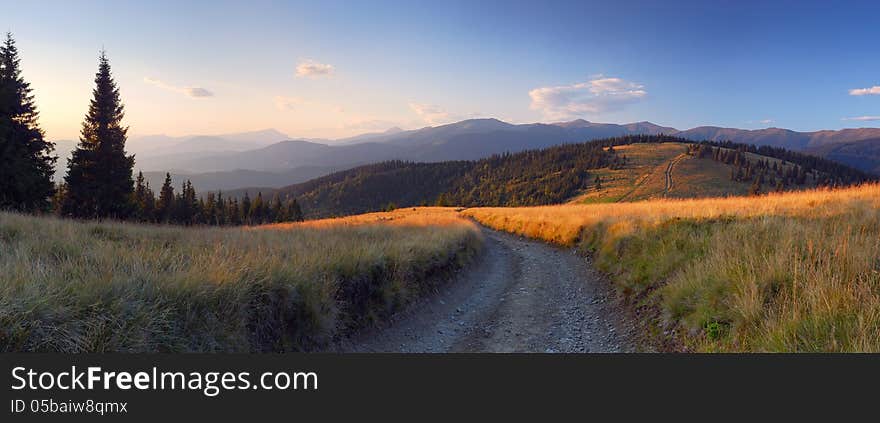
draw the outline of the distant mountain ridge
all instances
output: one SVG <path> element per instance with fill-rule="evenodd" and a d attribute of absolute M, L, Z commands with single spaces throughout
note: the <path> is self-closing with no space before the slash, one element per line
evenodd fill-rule
<path fill-rule="evenodd" d="M 323 174 L 387 160 L 434 162 L 454 160 L 474 160 L 505 152 L 513 153 L 568 143 L 631 135 L 672 135 L 691 140 L 730 141 L 747 144 L 775 146 L 831 158 L 869 172 L 880 172 L 880 160 L 872 144 L 861 141 L 880 139 L 880 128 L 866 128 L 801 132 L 778 128 L 769 128 L 753 130 L 707 126 L 681 130 L 644 121 L 625 124 L 596 123 L 581 119 L 566 122 L 514 124 L 491 118 L 465 120 L 449 124 L 410 130 L 393 129 L 336 140 L 293 139 L 274 129 L 226 135 L 177 137 L 160 136 L 132 137 L 127 146 L 129 151 L 135 153 L 137 170 L 189 176 L 211 189 L 232 189 L 250 186 L 277 187 L 296 182 L 279 183 L 279 175 L 292 174 L 304 175 Z M 65 156 L 74 142 L 68 141 L 58 150 Z M 66 166 L 66 160 L 59 160 L 59 166 Z M 301 167 L 310 168 L 302 172 L 294 172 Z"/>

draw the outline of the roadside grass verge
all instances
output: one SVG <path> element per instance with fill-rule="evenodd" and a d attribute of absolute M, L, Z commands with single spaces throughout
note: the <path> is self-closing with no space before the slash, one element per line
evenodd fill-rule
<path fill-rule="evenodd" d="M 474 224 L 451 213 L 402 211 L 362 220 L 349 219 L 263 228 L 186 228 L 103 222 L 82 222 L 0 213 L 0 351 L 113 352 L 317 351 L 334 339 L 387 317 L 468 263 L 481 247 L 482 239 Z"/>
<path fill-rule="evenodd" d="M 476 208 L 463 213 L 490 227 L 577 248 L 592 254 L 597 268 L 609 274 L 622 296 L 637 308 L 654 310 L 652 331 L 659 337 L 673 337 L 678 348 L 690 351 L 795 351 L 799 352 L 880 351 L 880 184 L 834 190 L 816 190 L 759 196 L 681 200 L 662 200 L 623 204 L 569 205 L 527 208 Z"/>

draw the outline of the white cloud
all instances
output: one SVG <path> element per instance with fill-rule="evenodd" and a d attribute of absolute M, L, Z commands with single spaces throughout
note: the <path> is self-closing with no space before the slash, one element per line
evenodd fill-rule
<path fill-rule="evenodd" d="M 192 98 L 201 98 L 214 96 L 213 92 L 201 87 L 178 87 L 164 82 L 155 78 L 145 77 L 144 82 L 166 90 L 183 94 Z"/>
<path fill-rule="evenodd" d="M 773 119 L 761 119 L 763 120 L 746 121 L 747 124 L 757 124 L 768 125 L 773 123 L 776 121 Z"/>
<path fill-rule="evenodd" d="M 333 75 L 335 71 L 334 66 L 317 62 L 312 60 L 306 60 L 299 63 L 296 68 L 296 77 L 308 77 L 312 78 L 325 77 L 329 77 Z"/>
<path fill-rule="evenodd" d="M 848 121 L 880 121 L 880 116 L 859 116 L 857 117 L 850 117 L 844 118 L 841 120 Z"/>
<path fill-rule="evenodd" d="M 849 90 L 849 94 L 853 96 L 874 95 L 880 95 L 880 86 L 873 86 L 869 88 L 865 88 L 851 89 Z"/>
<path fill-rule="evenodd" d="M 449 113 L 438 106 L 429 104 L 416 103 L 410 102 L 409 106 L 426 124 L 433 125 L 442 124 L 451 122 L 453 119 Z"/>
<path fill-rule="evenodd" d="M 643 85 L 631 82 L 618 78 L 599 75 L 585 82 L 568 85 L 536 88 L 528 92 L 531 99 L 531 109 L 541 111 L 546 118 L 555 120 L 579 117 L 588 114 L 598 114 L 620 110 L 629 105 L 643 100 L 647 95 Z"/>

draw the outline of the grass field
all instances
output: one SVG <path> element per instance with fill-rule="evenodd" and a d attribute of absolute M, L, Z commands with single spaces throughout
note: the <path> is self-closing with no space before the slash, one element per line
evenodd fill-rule
<path fill-rule="evenodd" d="M 465 265 L 482 245 L 476 225 L 444 209 L 379 213 L 352 218 L 270 227 L 225 229 L 164 227 L 114 223 L 86 223 L 0 213 L 0 351 L 52 351 L 67 352 L 298 351 L 320 349 L 338 337 L 383 318 L 434 287 L 441 279 Z"/>
<path fill-rule="evenodd" d="M 630 203 L 550 206 L 527 208 L 476 208 L 463 212 L 487 226 L 593 252 L 596 266 L 610 274 L 623 296 L 643 310 L 653 310 L 655 337 L 672 339 L 679 349 L 707 351 L 880 351 L 880 184 L 836 190 L 815 190 L 762 196 L 681 200 L 670 199 Z"/>
<path fill-rule="evenodd" d="M 570 200 L 571 204 L 587 204 L 641 201 L 668 198 L 697 198 L 747 195 L 751 183 L 731 181 L 730 175 L 732 166 L 715 161 L 710 158 L 699 158 L 686 154 L 688 145 L 683 143 L 668 142 L 657 144 L 643 144 L 639 143 L 619 146 L 614 148 L 618 155 L 627 156 L 627 164 L 619 169 L 602 168 L 590 170 L 591 175 L 600 177 L 602 186 L 598 189 L 592 188 Z M 751 160 L 764 160 L 770 163 L 786 163 L 778 159 L 746 153 Z M 815 181 L 810 179 L 804 187 L 786 187 L 790 190 L 799 189 L 808 189 L 815 186 Z M 671 169 L 672 188 L 667 190 L 667 169 Z M 765 191 L 774 189 L 774 187 L 764 186 Z M 673 167 L 668 165 L 674 161 Z"/>

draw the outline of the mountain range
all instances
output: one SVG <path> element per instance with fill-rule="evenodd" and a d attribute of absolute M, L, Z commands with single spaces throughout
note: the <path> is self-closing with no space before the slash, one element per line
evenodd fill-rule
<path fill-rule="evenodd" d="M 365 164 L 391 160 L 434 162 L 454 160 L 474 160 L 506 152 L 510 153 L 562 144 L 629 135 L 671 135 L 692 140 L 731 141 L 747 144 L 774 146 L 826 157 L 868 172 L 880 174 L 880 128 L 866 128 L 801 132 L 778 128 L 752 130 L 706 126 L 682 130 L 646 122 L 623 124 L 596 123 L 581 119 L 555 123 L 513 124 L 490 118 L 466 120 L 450 124 L 411 130 L 392 129 L 338 140 L 293 139 L 275 130 L 212 136 L 171 137 L 164 136 L 134 137 L 129 141 L 128 150 L 136 154 L 136 168 L 144 171 L 153 186 L 169 171 L 178 182 L 190 178 L 197 190 L 223 190 L 247 187 L 280 187 Z M 59 153 L 67 154 L 64 146 L 59 142 Z"/>

